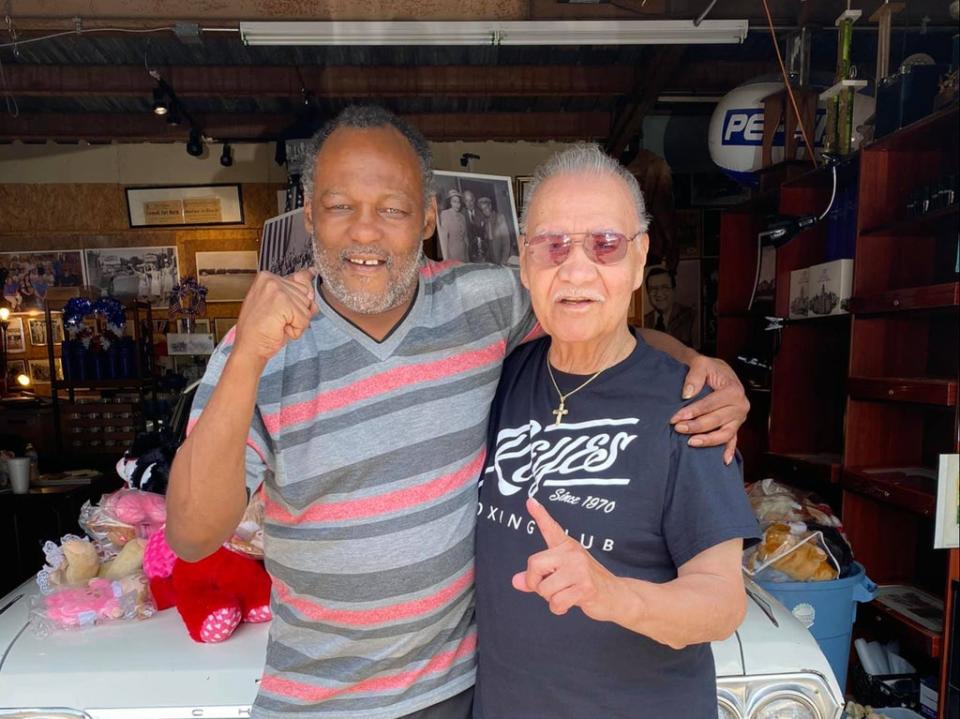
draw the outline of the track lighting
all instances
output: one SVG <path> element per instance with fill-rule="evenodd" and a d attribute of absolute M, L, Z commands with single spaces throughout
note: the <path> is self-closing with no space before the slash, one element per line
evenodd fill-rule
<path fill-rule="evenodd" d="M 167 115 L 170 110 L 170 103 L 168 97 L 168 93 L 165 87 L 159 81 L 157 85 L 153 90 L 153 104 L 152 109 L 153 113 L 159 116 Z"/>
<path fill-rule="evenodd" d="M 186 150 L 188 154 L 194 157 L 198 157 L 203 154 L 204 148 L 202 136 L 200 130 L 196 128 L 192 128 L 189 133 L 188 140 L 186 146 Z"/>
<path fill-rule="evenodd" d="M 227 143 L 224 142 L 220 158 L 220 164 L 224 167 L 229 167 L 233 165 L 233 154 L 231 146 Z"/>

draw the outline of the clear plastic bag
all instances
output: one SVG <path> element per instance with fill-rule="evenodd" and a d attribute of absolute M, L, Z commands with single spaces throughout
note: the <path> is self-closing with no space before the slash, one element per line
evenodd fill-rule
<path fill-rule="evenodd" d="M 251 495 L 242 518 L 232 537 L 225 545 L 229 549 L 245 556 L 261 560 L 264 556 L 263 545 L 263 531 L 264 515 L 263 492 L 261 487 Z"/>
<path fill-rule="evenodd" d="M 103 496 L 97 505 L 93 505 L 88 501 L 82 506 L 78 523 L 97 545 L 100 558 L 105 561 L 114 558 L 128 541 L 136 537 L 146 540 L 164 525 L 166 516 L 164 496 L 135 489 L 125 488 Z"/>
<path fill-rule="evenodd" d="M 839 520 L 828 506 L 817 501 L 810 495 L 770 479 L 766 479 L 749 486 L 748 495 L 764 534 L 762 541 L 746 551 L 744 557 L 744 569 L 750 575 L 763 581 L 825 581 L 840 578 L 846 574 L 853 562 L 853 555 Z"/>
<path fill-rule="evenodd" d="M 30 617 L 33 630 L 38 636 L 46 636 L 57 630 L 74 630 L 113 622 L 142 619 L 154 615 L 155 609 L 145 577 L 140 573 L 123 579 L 113 581 L 97 577 L 79 586 L 62 586 L 54 588 L 49 594 L 31 597 Z"/>

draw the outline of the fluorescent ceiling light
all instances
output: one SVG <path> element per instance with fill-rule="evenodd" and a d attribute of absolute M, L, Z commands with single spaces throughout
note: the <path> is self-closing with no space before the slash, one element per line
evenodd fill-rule
<path fill-rule="evenodd" d="M 745 39 L 748 29 L 748 20 L 707 20 L 696 26 L 689 20 L 601 20 L 597 21 L 521 21 L 499 22 L 467 21 L 247 22 L 240 22 L 241 38 L 248 45 L 304 45 L 349 46 L 394 45 L 401 46 L 436 45 L 539 45 L 738 44 Z"/>

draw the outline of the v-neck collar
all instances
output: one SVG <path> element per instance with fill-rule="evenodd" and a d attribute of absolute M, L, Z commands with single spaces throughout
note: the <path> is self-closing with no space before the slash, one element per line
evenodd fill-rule
<path fill-rule="evenodd" d="M 318 275 L 315 281 L 315 295 L 320 313 L 336 328 L 352 338 L 380 360 L 386 359 L 394 353 L 414 325 L 425 303 L 425 291 L 422 277 L 418 277 L 417 291 L 411 304 L 407 311 L 384 338 L 378 341 L 341 314 L 326 301 L 320 290 L 321 279 Z"/>

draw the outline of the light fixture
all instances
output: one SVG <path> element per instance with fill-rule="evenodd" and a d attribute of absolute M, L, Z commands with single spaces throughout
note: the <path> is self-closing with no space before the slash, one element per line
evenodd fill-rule
<path fill-rule="evenodd" d="M 310 45 L 343 46 L 405 45 L 546 45 L 741 44 L 748 32 L 748 20 L 706 20 L 697 25 L 691 20 L 610 20 L 560 21 L 517 21 L 495 22 L 453 21 L 368 21 L 240 22 L 240 31 L 243 42 L 248 45 Z"/>
<path fill-rule="evenodd" d="M 222 167 L 229 167 L 233 165 L 233 155 L 231 146 L 227 143 L 224 143 L 223 146 L 219 161 Z"/>
<path fill-rule="evenodd" d="M 168 98 L 168 93 L 162 84 L 159 82 L 153 89 L 153 104 L 152 109 L 153 113 L 159 116 L 167 115 L 170 110 L 170 104 Z"/>
<path fill-rule="evenodd" d="M 0 322 L 5 323 L 9 321 L 10 314 L 10 308 L 3 306 L 5 307 L 0 307 Z"/>
<path fill-rule="evenodd" d="M 25 373 L 19 373 L 16 377 L 16 383 L 21 387 L 26 388 L 31 385 L 31 380 L 29 376 Z"/>
<path fill-rule="evenodd" d="M 196 128 L 192 128 L 189 133 L 188 140 L 186 144 L 186 150 L 188 154 L 194 157 L 198 157 L 202 155 L 204 150 L 203 140 L 200 130 Z"/>

